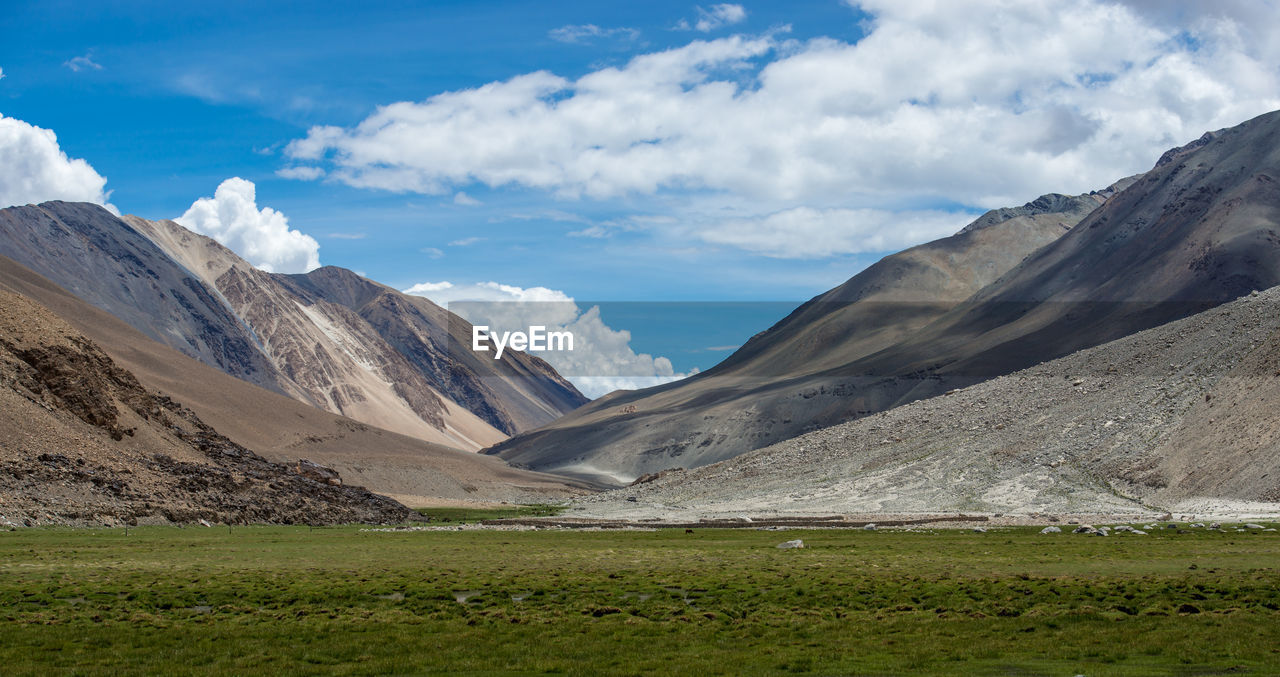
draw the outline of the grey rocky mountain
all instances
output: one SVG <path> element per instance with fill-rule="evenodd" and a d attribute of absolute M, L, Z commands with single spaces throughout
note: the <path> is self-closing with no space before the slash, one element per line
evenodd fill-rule
<path fill-rule="evenodd" d="M 0 525 L 71 524 L 133 524 L 144 522 L 294 523 L 403 522 L 413 514 L 401 504 L 360 488 L 344 487 L 335 475 L 332 481 L 317 481 L 267 460 L 218 433 L 187 408 L 163 394 L 146 390 L 132 373 L 116 364 L 101 348 L 40 305 L 20 295 L 0 289 L 0 403 L 5 414 L 0 421 L 0 513 Z"/>
<path fill-rule="evenodd" d="M 172 261 L 149 239 L 96 204 L 56 202 L 0 209 L 0 253 L 96 306 L 120 318 L 149 337 L 248 382 L 280 391 L 278 371 L 260 351 L 252 331 L 199 279 Z"/>
<path fill-rule="evenodd" d="M 1280 113 L 1271 113 L 1167 152 L 1153 169 L 1106 198 L 1068 213 L 1039 214 L 1034 202 L 1012 219 L 989 213 L 955 236 L 893 255 L 802 307 L 704 376 L 659 388 L 613 394 L 546 426 L 498 444 L 489 451 L 526 467 L 575 471 L 615 483 L 664 468 L 692 467 L 727 459 L 804 433 L 873 414 L 1022 369 L 1205 310 L 1246 293 L 1280 284 L 1280 141 Z M 1071 203 L 1048 195 L 1041 208 Z"/>
<path fill-rule="evenodd" d="M 572 474 L 607 484 L 625 483 L 638 475 L 673 467 L 692 467 L 721 460 L 856 414 L 842 407 L 815 408 L 814 396 L 837 388 L 825 374 L 888 348 L 916 333 L 1009 270 L 1034 250 L 1058 238 L 1105 201 L 1133 182 L 1132 177 L 1100 191 L 1077 196 L 1047 195 L 1020 207 L 992 210 L 951 236 L 886 257 L 841 285 L 805 303 L 774 326 L 757 335 L 715 368 L 684 381 L 639 391 L 612 393 L 543 428 L 515 437 L 488 450 L 518 464 Z"/>

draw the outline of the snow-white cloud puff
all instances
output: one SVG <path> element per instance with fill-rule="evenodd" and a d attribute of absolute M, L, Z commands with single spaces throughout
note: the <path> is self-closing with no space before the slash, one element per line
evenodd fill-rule
<path fill-rule="evenodd" d="M 1150 167 L 1165 149 L 1280 107 L 1280 31 L 1278 3 L 1078 0 L 1070 3 L 1030 3 L 1019 0 L 951 0 L 935 2 L 864 1 L 853 3 L 871 16 L 858 43 L 826 38 L 795 42 L 778 33 L 695 41 L 570 79 L 543 70 L 419 101 L 387 104 L 354 127 L 317 126 L 285 149 L 290 158 L 324 166 L 331 178 L 354 186 L 445 194 L 476 184 L 542 189 L 561 199 L 718 193 L 736 201 L 749 220 L 763 220 L 785 210 L 918 210 L 921 205 L 954 204 L 975 210 L 1019 204 L 1046 192 L 1083 193 Z M 718 222 L 713 217 L 682 212 L 681 221 Z"/>
<path fill-rule="evenodd" d="M 601 319 L 599 307 L 594 306 L 584 311 L 571 297 L 561 291 L 542 287 L 525 288 L 493 282 L 459 285 L 445 281 L 415 284 L 404 292 L 423 296 L 448 309 L 474 325 L 487 325 L 491 332 L 528 331 L 531 326 L 543 326 L 548 331 L 570 331 L 574 337 L 574 349 L 570 351 L 553 350 L 530 352 L 545 360 L 586 396 L 596 398 L 618 389 L 637 389 L 674 381 L 692 375 L 676 373 L 669 359 L 633 351 L 630 332 L 611 328 Z"/>
<path fill-rule="evenodd" d="M 56 135 L 52 130 L 40 128 L 21 120 L 0 115 L 0 207 L 41 203 L 52 200 L 87 202 L 99 204 L 118 214 L 114 206 L 107 203 L 106 178 L 97 173 L 87 161 L 77 158 L 71 158 L 60 148 Z"/>
<path fill-rule="evenodd" d="M 213 238 L 255 266 L 267 272 L 288 273 L 304 273 L 319 267 L 318 242 L 313 238 L 289 227 L 287 218 L 281 213 L 268 207 L 257 208 L 255 184 L 238 176 L 224 180 L 218 187 L 213 197 L 202 197 L 196 200 L 184 214 L 175 221 L 187 229 Z"/>

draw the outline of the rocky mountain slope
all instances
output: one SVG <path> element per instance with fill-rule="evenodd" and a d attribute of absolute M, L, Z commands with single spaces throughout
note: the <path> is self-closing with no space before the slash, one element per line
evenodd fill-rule
<path fill-rule="evenodd" d="M 1280 512 L 1280 420 L 1273 415 L 1280 403 L 1280 286 L 1165 325 L 963 389 L 814 432 L 710 466 L 668 474 L 651 482 L 580 500 L 584 513 L 604 517 L 672 517 L 792 514 L 979 511 L 1026 514 L 1178 512 L 1220 514 L 1244 511 Z"/>
<path fill-rule="evenodd" d="M 216 432 L 188 409 L 161 394 L 147 391 L 132 374 L 116 365 L 98 346 L 39 305 L 17 294 L 0 291 L 0 411 L 0 478 L 0 524 L 108 524 L 148 522 L 293 523 L 404 522 L 412 513 L 403 505 L 364 490 L 311 478 L 266 460 Z"/>
<path fill-rule="evenodd" d="M 883 350 L 919 331 L 998 278 L 1038 248 L 1053 241 L 1134 180 L 1128 178 L 1104 190 L 1077 196 L 1047 195 L 1018 208 L 991 210 L 954 235 L 888 256 L 836 288 L 809 301 L 773 327 L 755 337 L 716 367 L 686 381 L 639 391 L 612 393 L 545 427 L 514 438 L 487 450 L 518 464 L 580 475 L 608 483 L 625 483 L 641 474 L 674 467 L 692 467 L 720 460 L 849 417 L 850 411 L 814 409 L 811 393 L 825 393 L 827 378 L 821 374 Z"/>
<path fill-rule="evenodd" d="M 452 331 L 470 334 L 470 325 L 426 299 L 410 297 L 337 267 L 325 267 L 303 275 L 280 275 L 260 271 L 212 239 L 191 232 L 172 221 L 151 221 L 127 215 L 124 219 L 219 293 L 260 339 L 269 358 L 288 378 L 286 389 L 322 408 L 385 428 L 466 449 L 476 449 L 515 432 L 546 423 L 587 400 L 540 358 L 516 351 L 500 360 L 482 360 L 450 340 Z M 445 440 L 422 427 L 446 433 Z"/>
<path fill-rule="evenodd" d="M 390 432 L 327 412 L 249 384 L 151 340 L 113 315 L 90 305 L 28 269 L 0 255 L 0 288 L 35 300 L 98 344 L 120 366 L 135 375 L 147 390 L 165 392 L 236 443 L 274 462 L 292 466 L 304 458 L 336 469 L 347 484 L 362 485 L 415 506 L 447 501 L 514 502 L 532 503 L 545 502 L 581 492 L 583 488 L 556 477 L 511 468 L 498 459 L 461 451 Z"/>
<path fill-rule="evenodd" d="M 540 359 L 514 352 L 491 365 L 450 346 L 449 332 L 470 331 L 463 321 L 422 299 L 418 301 L 339 269 L 326 269 L 304 276 L 271 275 L 258 270 L 213 240 L 191 233 L 171 221 L 153 222 L 133 217 L 117 218 L 96 205 L 54 202 L 0 210 L 0 252 L 134 326 L 148 336 L 232 375 L 334 413 L 431 442 L 472 450 L 497 442 L 510 433 L 545 423 L 587 400 Z"/>
<path fill-rule="evenodd" d="M 604 399 L 545 428 L 517 437 L 493 448 L 506 459 L 532 467 L 589 466 L 624 478 L 669 467 L 690 467 L 731 457 L 805 432 L 878 412 L 992 378 L 1199 312 L 1250 291 L 1280 284 L 1280 190 L 1273 177 L 1280 176 L 1280 113 L 1271 113 L 1166 153 L 1152 170 L 1109 199 L 1072 228 L 1019 261 L 1017 253 L 1003 259 L 1013 267 L 950 308 L 934 307 L 908 331 L 895 331 L 902 319 L 919 316 L 916 303 L 880 309 L 844 334 L 807 333 L 809 321 L 791 335 L 812 337 L 811 348 L 798 341 L 777 341 L 785 350 L 844 353 L 812 370 L 765 374 L 764 385 L 748 385 L 710 378 Z M 840 346 L 875 333 L 886 335 L 873 352 L 843 350 Z M 946 270 L 925 265 L 928 273 L 902 277 L 913 281 Z M 973 260 L 989 260 L 1000 247 L 976 252 Z M 756 341 L 764 355 L 775 340 L 767 335 Z M 870 269 L 845 286 L 858 288 L 861 277 L 881 274 Z M 672 405 L 683 401 L 691 416 Z"/>
<path fill-rule="evenodd" d="M 97 204 L 56 202 L 0 209 L 0 254 L 10 258 L 98 307 L 112 313 L 154 340 L 174 348 L 237 377 L 266 388 L 279 390 L 277 370 L 259 350 L 253 333 L 198 278 L 175 264 L 149 239 L 125 225 Z"/>

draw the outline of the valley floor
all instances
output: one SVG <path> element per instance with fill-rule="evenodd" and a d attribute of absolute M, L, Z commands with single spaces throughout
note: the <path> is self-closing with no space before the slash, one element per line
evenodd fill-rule
<path fill-rule="evenodd" d="M 583 674 L 1135 674 L 1277 674 L 1280 666 L 1280 534 L 1188 529 L 1096 538 L 1007 526 L 980 533 L 952 529 L 911 531 L 710 529 L 642 531 L 389 531 L 360 527 L 142 527 L 128 530 L 27 529 L 0 533 L 0 661 L 7 674 L 249 674 L 562 673 Z M 777 549 L 779 542 L 803 538 L 804 549 Z"/>

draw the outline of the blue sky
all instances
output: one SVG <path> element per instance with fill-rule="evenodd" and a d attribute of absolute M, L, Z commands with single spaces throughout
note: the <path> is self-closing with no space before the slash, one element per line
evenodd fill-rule
<path fill-rule="evenodd" d="M 277 262 L 315 260 L 353 269 L 394 287 L 469 290 L 487 282 L 495 294 L 633 302 L 761 302 L 760 312 L 725 321 L 736 341 L 689 329 L 659 333 L 633 325 L 636 350 L 670 355 L 677 373 L 715 363 L 715 347 L 739 342 L 780 317 L 775 301 L 798 302 L 835 286 L 885 254 L 951 233 L 988 208 L 1020 204 L 1046 192 L 1083 193 L 1149 167 L 1164 149 L 1278 107 L 1277 3 L 1113 0 L 1036 3 L 990 0 L 922 2 L 808 0 L 729 3 L 468 2 L 330 3 L 8 2 L 0 48 L 0 108 L 21 140 L 36 127 L 57 132 L 55 152 L 23 160 L 24 145 L 0 146 L 8 165 L 50 163 L 48 186 L 25 193 L 0 169 L 0 197 L 8 203 L 97 194 L 121 211 L 151 218 L 178 218 L 233 176 L 254 184 L 236 195 L 245 223 L 202 226 L 233 249 L 257 236 L 281 252 Z M 67 178 L 66 159 L 83 159 L 98 174 Z M 282 215 L 299 236 L 284 239 Z"/>
<path fill-rule="evenodd" d="M 55 131 L 66 154 L 87 160 L 107 179 L 112 201 L 121 211 L 151 218 L 174 218 L 231 175 L 255 182 L 259 204 L 286 213 L 292 226 L 318 239 L 323 263 L 357 269 L 380 281 L 402 288 L 429 278 L 558 288 L 572 295 L 624 300 L 801 300 L 844 279 L 867 263 L 867 256 L 823 262 L 819 269 L 791 261 L 746 261 L 734 251 L 673 255 L 661 245 L 565 238 L 582 227 L 567 218 L 602 220 L 631 212 L 632 203 L 562 202 L 537 191 L 469 189 L 465 192 L 485 202 L 481 210 L 455 206 L 452 195 L 423 196 L 277 178 L 283 146 L 315 125 L 354 125 L 384 103 L 416 100 L 544 69 L 572 78 L 642 53 L 678 46 L 706 33 L 671 30 L 679 21 L 697 19 L 693 3 L 497 2 L 364 3 L 269 3 L 142 3 L 12 2 L 5 44 L 0 47 L 0 113 Z M 794 35 L 858 36 L 857 12 L 825 0 L 755 8 L 734 29 L 755 32 L 790 23 Z M 548 36 L 556 28 L 588 24 L 635 29 L 637 39 L 603 38 L 567 44 Z M 65 63 L 83 55 L 102 67 L 71 70 Z M 469 247 L 448 247 L 448 243 L 484 237 Z M 332 234 L 365 236 L 359 240 L 325 237 Z"/>

